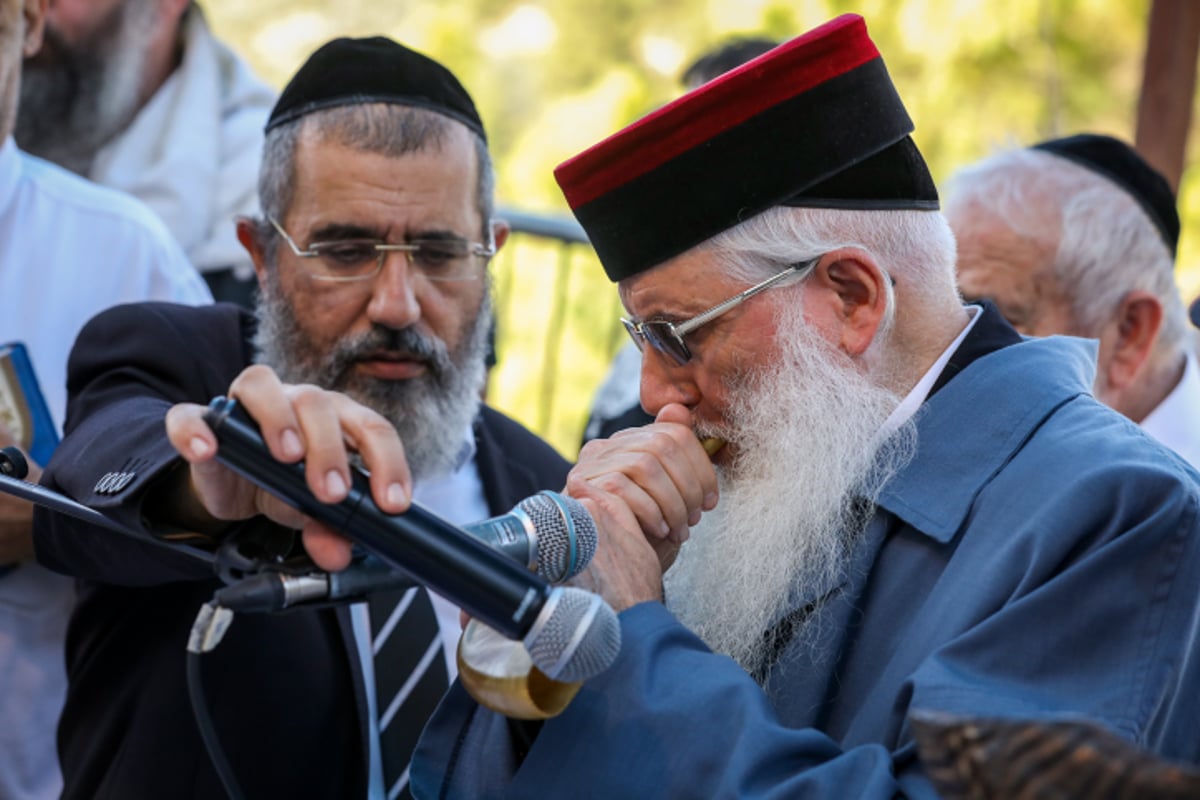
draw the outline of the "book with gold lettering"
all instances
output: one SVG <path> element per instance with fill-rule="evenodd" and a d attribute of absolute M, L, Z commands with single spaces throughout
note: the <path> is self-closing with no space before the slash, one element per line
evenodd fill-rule
<path fill-rule="evenodd" d="M 33 367 L 24 344 L 20 342 L 11 342 L 0 346 L 0 423 L 13 437 L 17 445 L 34 461 L 40 465 L 46 464 L 58 443 L 59 438 L 56 426 L 43 396 Z"/>

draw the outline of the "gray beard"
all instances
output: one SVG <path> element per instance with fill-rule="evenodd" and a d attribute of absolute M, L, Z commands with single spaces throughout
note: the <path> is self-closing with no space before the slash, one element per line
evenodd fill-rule
<path fill-rule="evenodd" d="M 257 303 L 259 325 L 255 340 L 257 362 L 272 367 L 285 383 L 307 383 L 342 392 L 388 419 L 399 433 L 413 478 L 424 479 L 452 471 L 465 443 L 466 434 L 481 405 L 481 392 L 486 376 L 485 359 L 492 316 L 489 291 L 485 291 L 478 313 L 473 317 L 456 351 L 451 353 L 441 340 L 410 329 L 396 330 L 377 325 L 363 335 L 341 339 L 331 348 L 321 348 L 298 322 L 291 305 L 283 294 L 272 271 Z M 425 360 L 427 371 L 419 377 L 400 381 L 383 380 L 357 374 L 353 366 L 363 355 L 381 349 L 406 352 Z"/>
<path fill-rule="evenodd" d="M 146 54 L 145 40 L 159 13 L 157 3 L 146 0 L 130 0 L 117 6 L 90 40 L 70 46 L 53 29 L 46 27 L 44 50 L 23 64 L 17 120 L 14 135 L 18 144 L 26 151 L 83 175 L 89 171 L 98 151 L 128 126 L 138 111 Z"/>
<path fill-rule="evenodd" d="M 737 378 L 728 429 L 697 431 L 738 442 L 736 461 L 718 470 L 720 500 L 716 509 L 705 514 L 664 579 L 668 607 L 715 651 L 731 656 L 753 675 L 764 676 L 786 643 L 779 638 L 811 637 L 820 615 L 812 612 L 797 626 L 785 628 L 776 624 L 800 605 L 822 597 L 844 581 L 850 557 L 874 511 L 874 504 L 888 479 L 908 462 L 915 447 L 915 429 L 910 422 L 888 437 L 880 429 L 901 398 L 871 381 L 809 329 L 798 309 L 784 312 L 777 335 L 785 347 L 779 365 Z"/>

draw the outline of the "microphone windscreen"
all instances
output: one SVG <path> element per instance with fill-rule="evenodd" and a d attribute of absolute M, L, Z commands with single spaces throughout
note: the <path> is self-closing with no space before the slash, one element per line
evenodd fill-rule
<path fill-rule="evenodd" d="M 537 539 L 538 574 L 554 584 L 575 576 L 589 564 L 597 548 L 598 536 L 594 521 L 588 511 L 578 500 L 554 492 L 543 492 L 525 499 L 517 506 L 532 520 Z"/>
<path fill-rule="evenodd" d="M 524 640 L 525 646 L 534 664 L 550 678 L 564 682 L 582 681 L 600 673 L 616 659 L 621 645 L 620 625 L 615 612 L 597 595 L 575 587 L 560 587 L 554 589 L 542 612 Z"/>

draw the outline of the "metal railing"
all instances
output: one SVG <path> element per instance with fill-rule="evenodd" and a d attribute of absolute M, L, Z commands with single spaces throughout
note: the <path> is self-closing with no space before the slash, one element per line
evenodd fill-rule
<path fill-rule="evenodd" d="M 493 285 L 497 322 L 497 364 L 488 400 L 552 443 L 568 458 L 576 456 L 593 394 L 624 336 L 619 320 L 620 305 L 616 290 L 603 274 L 584 231 L 572 218 L 501 208 L 496 214 L 511 225 L 510 239 L 492 264 Z"/>

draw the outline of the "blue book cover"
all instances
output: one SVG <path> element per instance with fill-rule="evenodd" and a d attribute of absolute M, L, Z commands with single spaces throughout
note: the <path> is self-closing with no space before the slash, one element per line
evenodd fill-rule
<path fill-rule="evenodd" d="M 20 342 L 11 342 L 0 346 L 0 421 L 13 436 L 18 446 L 36 463 L 44 466 L 49 460 L 59 440 L 58 432 L 41 391 L 36 375 L 24 344 Z"/>

